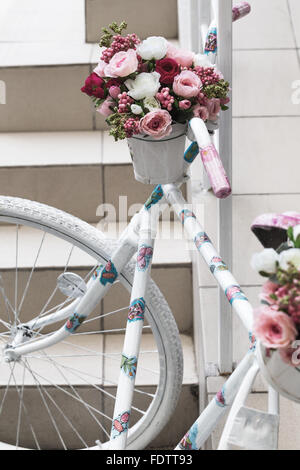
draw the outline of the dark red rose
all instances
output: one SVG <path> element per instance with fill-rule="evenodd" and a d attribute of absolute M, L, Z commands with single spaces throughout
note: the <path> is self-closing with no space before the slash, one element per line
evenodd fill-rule
<path fill-rule="evenodd" d="M 97 98 L 103 99 L 105 96 L 104 85 L 105 83 L 103 79 L 99 77 L 96 73 L 92 73 L 85 81 L 85 85 L 81 89 L 82 92 L 87 94 L 89 96 L 94 96 Z"/>
<path fill-rule="evenodd" d="M 115 78 L 113 78 L 109 79 L 106 83 L 106 87 L 109 88 L 113 86 L 120 86 L 121 82 L 120 80 Z"/>
<path fill-rule="evenodd" d="M 174 60 L 170 58 L 165 58 L 160 60 L 156 61 L 156 70 L 160 75 L 160 82 L 164 84 L 169 84 L 173 83 L 175 76 L 179 74 L 180 72 L 180 68 L 178 63 Z"/>

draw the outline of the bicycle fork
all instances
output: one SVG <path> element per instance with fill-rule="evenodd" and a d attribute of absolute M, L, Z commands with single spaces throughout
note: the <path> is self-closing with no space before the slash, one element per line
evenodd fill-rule
<path fill-rule="evenodd" d="M 112 450 L 119 450 L 126 449 L 129 423 L 131 414 L 132 403 L 141 339 L 144 323 L 144 317 L 146 306 L 145 296 L 148 282 L 150 276 L 155 237 L 156 237 L 159 212 L 159 207 L 157 206 L 152 211 L 142 210 L 140 214 L 140 220 L 139 239 L 133 286 L 131 296 L 122 356 L 121 362 L 121 366 L 113 417 L 109 448 Z"/>

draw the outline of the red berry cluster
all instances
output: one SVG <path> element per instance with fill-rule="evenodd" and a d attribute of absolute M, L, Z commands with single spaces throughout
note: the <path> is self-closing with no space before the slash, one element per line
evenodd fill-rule
<path fill-rule="evenodd" d="M 218 72 L 217 73 L 214 67 L 195 67 L 192 71 L 197 74 L 201 81 L 204 86 L 207 85 L 215 84 L 219 82 L 221 78 Z"/>
<path fill-rule="evenodd" d="M 140 130 L 139 119 L 138 117 L 134 118 L 129 118 L 124 124 L 124 129 L 126 133 L 126 137 L 128 138 L 132 137 L 133 134 L 138 134 Z"/>
<path fill-rule="evenodd" d="M 117 35 L 113 36 L 113 41 L 110 46 L 104 50 L 100 59 L 108 63 L 115 54 L 122 51 L 126 51 L 132 48 L 135 48 L 136 45 L 140 43 L 140 40 L 136 34 L 129 34 L 125 37 L 121 36 L 122 35 Z"/>
<path fill-rule="evenodd" d="M 119 104 L 118 102 L 118 112 L 121 113 L 125 113 L 129 111 L 130 111 L 130 105 L 135 102 L 134 101 L 126 92 L 124 92 L 118 95 Z"/>
<path fill-rule="evenodd" d="M 170 95 L 170 89 L 167 87 L 161 89 L 161 92 L 160 92 L 156 94 L 156 98 L 160 101 L 161 105 L 169 111 L 171 111 L 173 107 L 174 99 L 174 97 Z"/>

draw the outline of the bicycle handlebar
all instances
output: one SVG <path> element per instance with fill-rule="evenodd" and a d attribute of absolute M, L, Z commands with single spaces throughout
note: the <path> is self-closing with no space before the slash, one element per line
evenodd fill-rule
<path fill-rule="evenodd" d="M 199 118 L 192 118 L 189 124 L 192 130 L 198 145 L 202 161 L 205 168 L 214 193 L 218 198 L 222 199 L 228 197 L 231 193 L 231 187 L 223 165 L 220 157 L 214 145 L 211 141 L 209 133 L 203 120 Z"/>
<path fill-rule="evenodd" d="M 240 2 L 242 3 L 238 4 L 232 8 L 232 20 L 233 22 L 240 19 L 250 13 L 251 9 L 251 7 L 249 3 L 245 2 Z"/>

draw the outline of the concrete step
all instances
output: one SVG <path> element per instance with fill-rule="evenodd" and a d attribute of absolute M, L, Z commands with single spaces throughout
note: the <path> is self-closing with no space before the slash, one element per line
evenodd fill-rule
<path fill-rule="evenodd" d="M 180 223 L 172 223 L 170 236 L 169 226 L 161 225 L 155 249 L 152 276 L 165 296 L 176 319 L 181 332 L 190 332 L 192 328 L 192 277 L 191 262 L 187 244 L 183 237 Z M 77 248 L 70 252 L 70 244 L 51 235 L 47 234 L 35 265 L 35 272 L 32 277 L 29 289 L 22 307 L 20 318 L 22 322 L 30 320 L 40 312 L 56 285 L 57 278 L 62 272 L 68 259 L 68 271 L 77 272 L 83 279 L 95 264 L 95 260 Z M 105 297 L 103 301 L 91 315 L 91 318 L 124 308 L 116 314 L 107 316 L 82 326 L 85 331 L 114 330 L 125 327 L 127 309 L 130 302 L 130 294 L 120 283 L 116 283 Z M 42 238 L 41 232 L 30 227 L 20 227 L 18 235 L 19 248 L 18 263 L 18 304 L 19 306 Z M 7 296 L 13 303 L 15 284 L 15 227 L 7 225 L 0 227 L 0 269 L 2 273 Z M 64 301 L 65 297 L 60 292 L 55 294 L 47 308 L 50 309 Z M 116 232 L 113 225 L 107 227 L 107 237 L 115 240 L 122 227 Z M 1 308 L 5 309 L 4 302 L 1 296 L 0 300 Z"/>
<path fill-rule="evenodd" d="M 91 417 L 81 405 L 61 390 L 67 390 L 74 393 L 67 385 L 71 384 L 88 404 L 103 412 L 106 416 L 111 417 L 113 413 L 114 399 L 119 372 L 119 365 L 123 342 L 123 335 L 96 335 L 92 336 L 73 336 L 66 344 L 58 344 L 48 349 L 47 353 L 56 364 L 45 359 L 43 355 L 36 354 L 34 358 L 28 358 L 29 367 L 34 371 L 35 379 L 29 372 L 25 373 L 23 396 L 28 415 L 41 445 L 53 449 L 60 445 L 45 406 L 41 402 L 41 396 L 35 386 L 35 380 L 39 381 L 45 395 L 45 390 L 53 397 L 64 413 L 76 426 L 78 430 L 83 432 L 90 445 L 94 445 L 95 439 L 107 440 L 104 433 L 99 436 L 99 428 Z M 174 446 L 186 431 L 192 420 L 196 418 L 198 412 L 197 381 L 193 343 L 190 336 L 181 335 L 184 358 L 184 375 L 181 396 L 174 416 L 163 431 L 151 444 L 151 448 Z M 134 407 L 144 410 L 150 405 L 151 396 L 145 394 L 154 394 L 158 383 L 158 359 L 155 342 L 151 335 L 143 335 L 138 371 L 136 379 L 136 388 L 143 393 L 134 393 Z M 18 398 L 13 383 L 7 394 L 0 427 L 0 439 L 10 443 L 15 442 L 16 431 L 15 426 L 18 408 L 15 404 Z M 47 399 L 52 414 L 60 430 L 66 431 L 68 446 L 77 448 L 78 444 L 76 437 L 68 428 L 62 417 Z M 20 444 L 29 447 L 33 446 L 31 433 L 23 416 L 20 432 Z M 7 364 L 1 362 L 0 367 L 1 386 L 0 391 L 1 397 L 4 392 L 11 370 Z M 16 363 L 14 372 L 16 382 L 20 387 L 23 382 L 23 367 Z M 100 421 L 109 433 L 111 424 L 109 419 L 100 416 Z M 132 425 L 140 416 L 139 412 L 132 410 Z M 61 389 L 55 389 L 51 383 L 57 384 Z M 75 352 L 77 358 L 69 357 Z M 98 386 L 97 391 L 92 385 Z"/>
<path fill-rule="evenodd" d="M 108 132 L 95 131 L 97 132 L 50 132 L 18 133 L 2 133 L 0 140 L 0 185 L 2 194 L 21 197 L 42 202 L 69 212 L 89 222 L 98 222 L 104 215 L 111 220 L 116 220 L 120 221 L 129 220 L 139 207 L 146 201 L 153 190 L 153 186 L 139 183 L 134 178 L 131 160 L 126 141 L 115 142 Z M 100 208 L 96 208 L 105 203 L 105 212 Z"/>
<path fill-rule="evenodd" d="M 108 0 L 86 0 L 86 42 L 97 42 L 101 34 L 101 28 L 108 25 L 113 21 L 120 22 L 124 20 L 128 23 L 128 32 L 132 33 L 135 32 L 139 37 L 144 38 L 150 36 L 163 36 L 167 38 L 176 38 L 178 34 L 177 15 L 177 4 L 176 0 L 165 0 L 162 2 L 159 0 L 154 0 L 150 3 L 142 2 L 138 0 L 131 0 L 130 3 L 119 0 L 112 2 Z"/>

